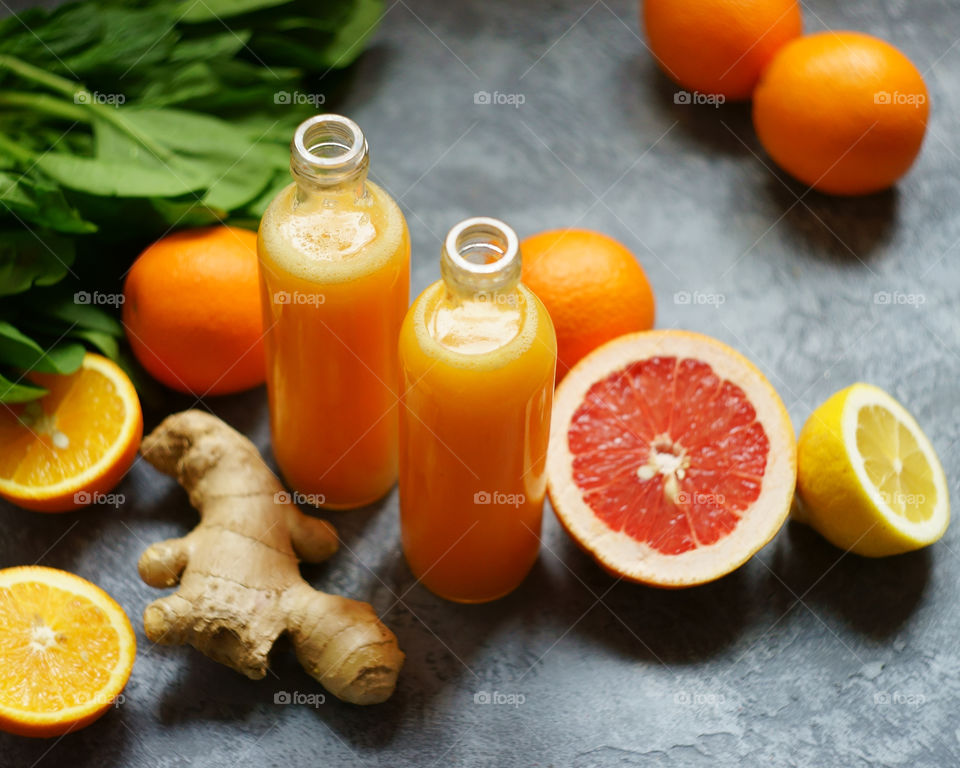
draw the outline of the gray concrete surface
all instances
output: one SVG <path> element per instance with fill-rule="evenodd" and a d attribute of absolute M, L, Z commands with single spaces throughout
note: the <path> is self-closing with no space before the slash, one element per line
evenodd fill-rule
<path fill-rule="evenodd" d="M 114 594 L 138 627 L 139 655 L 123 704 L 89 729 L 49 743 L 0 736 L 0 765 L 15 768 L 341 765 L 414 766 L 867 766 L 946 767 L 960 763 L 960 613 L 956 609 L 960 543 L 957 525 L 930 550 L 875 562 L 844 554 L 792 523 L 748 565 L 716 584 L 683 592 L 661 592 L 614 582 L 577 549 L 547 513 L 542 558 L 518 592 L 492 606 L 464 607 L 443 603 L 414 583 L 398 549 L 396 493 L 375 508 L 331 515 L 346 544 L 332 563 L 303 570 L 318 588 L 372 601 L 399 637 L 408 659 L 395 696 L 386 705 L 362 710 L 330 700 L 319 706 L 275 704 L 278 692 L 319 693 L 285 646 L 277 650 L 272 676 L 253 683 L 185 648 L 152 647 L 142 634 L 140 613 L 158 593 L 139 582 L 134 563 L 147 543 L 186 532 L 197 519 L 180 489 L 140 462 L 118 490 L 128 501 L 122 506 L 51 518 L 0 505 L 0 567 L 37 562 L 78 572 Z M 960 469 L 958 271 L 960 252 L 960 146 L 956 127 L 960 103 L 960 4 L 955 0 L 807 0 L 806 28 L 856 28 L 882 36 L 905 50 L 925 74 L 933 100 L 933 117 L 923 155 L 896 191 L 861 200 L 836 200 L 809 193 L 765 166 L 745 107 L 703 108 L 673 104 L 674 88 L 656 71 L 638 36 L 637 10 L 630 1 L 403 0 L 392 5 L 373 46 L 351 72 L 347 97 L 329 102 L 361 123 L 372 147 L 374 177 L 396 194 L 408 216 L 413 238 L 415 292 L 437 277 L 440 238 L 459 218 L 476 213 L 504 217 L 523 235 L 548 227 L 580 225 L 605 231 L 631 246 L 649 273 L 659 300 L 657 325 L 710 332 L 753 358 L 778 388 L 798 429 L 813 408 L 835 390 L 860 379 L 882 386 L 911 408 L 939 451 L 955 496 Z M 269 450 L 263 391 L 203 403 Z M 523 95 L 521 106 L 474 103 L 479 91 Z M 166 410 L 191 405 L 171 395 Z"/>

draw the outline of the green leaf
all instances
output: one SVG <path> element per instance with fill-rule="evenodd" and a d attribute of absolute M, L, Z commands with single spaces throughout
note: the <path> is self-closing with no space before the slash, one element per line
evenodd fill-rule
<path fill-rule="evenodd" d="M 231 57 L 241 51 L 252 36 L 250 30 L 230 30 L 219 34 L 208 34 L 195 38 L 186 38 L 179 41 L 171 56 L 171 61 L 191 61 L 195 60 L 205 62 L 215 58 Z M 203 5 L 196 1 L 193 5 Z"/>
<path fill-rule="evenodd" d="M 52 151 L 38 160 L 37 165 L 42 171 L 67 188 L 107 197 L 172 197 L 204 190 L 210 183 L 210 179 L 186 163 L 174 161 L 167 163 L 158 160 L 155 165 L 139 164 L 94 158 L 85 158 Z"/>
<path fill-rule="evenodd" d="M 185 228 L 206 226 L 218 224 L 226 219 L 228 215 L 227 211 L 212 207 L 201 200 L 172 200 L 164 198 L 155 198 L 150 200 L 153 210 L 160 218 L 164 225 L 161 231 L 168 230 L 172 227 Z"/>
<path fill-rule="evenodd" d="M 15 230 L 0 231 L 0 297 L 24 292 L 33 286 L 48 286 L 57 283 L 69 272 L 76 256 L 73 241 L 44 230 L 19 229 Z"/>
<path fill-rule="evenodd" d="M 126 117 L 129 124 L 136 130 L 179 153 L 183 163 L 188 164 L 210 182 L 202 203 L 211 208 L 227 211 L 241 207 L 256 197 L 270 182 L 277 167 L 287 167 L 288 152 L 266 141 L 251 140 L 249 129 L 236 127 L 219 118 L 173 109 L 139 109 L 128 111 Z M 141 153 L 134 151 L 134 144 L 111 126 L 100 123 L 96 128 L 98 156 L 122 156 L 147 162 Z"/>
<path fill-rule="evenodd" d="M 271 166 L 258 162 L 255 155 L 234 163 L 209 189 L 203 202 L 210 207 L 229 211 L 243 207 L 247 203 L 256 198 L 259 193 L 265 189 L 272 179 L 274 170 Z"/>
<path fill-rule="evenodd" d="M 20 382 L 16 383 L 0 375 L 0 403 L 20 403 L 32 401 L 40 398 L 47 394 L 47 390 L 29 383 Z"/>
<path fill-rule="evenodd" d="M 217 117 L 179 109 L 131 109 L 125 111 L 125 119 L 134 128 L 172 149 L 197 155 L 213 154 L 238 158 L 251 147 L 244 132 L 237 129 L 228 122 Z"/>
<path fill-rule="evenodd" d="M 42 305 L 36 308 L 40 313 L 71 324 L 75 323 L 81 329 L 97 331 L 121 338 L 123 334 L 123 327 L 116 319 L 98 307 L 83 303 L 78 303 L 64 296 L 50 298 L 44 301 Z"/>
<path fill-rule="evenodd" d="M 224 84 L 206 61 L 199 61 L 190 63 L 162 78 L 153 79 L 140 94 L 139 102 L 154 107 L 163 107 L 217 94 Z"/>
<path fill-rule="evenodd" d="M 247 203 L 243 210 L 238 213 L 242 216 L 247 216 L 255 219 L 258 221 L 277 194 L 292 182 L 288 170 L 284 170 L 275 172 L 274 177 L 265 189 L 254 199 Z"/>
<path fill-rule="evenodd" d="M 0 321 L 0 361 L 7 363 L 21 369 L 29 369 L 36 361 L 44 356 L 44 350 L 35 342 L 7 322 Z"/>
<path fill-rule="evenodd" d="M 46 226 L 57 231 L 72 234 L 87 234 L 97 231 L 97 225 L 85 220 L 79 213 L 65 198 L 60 188 L 46 181 L 0 172 L 0 204 L 19 217 L 40 226 Z"/>
<path fill-rule="evenodd" d="M 205 0 L 201 3 L 194 0 L 185 0 L 180 7 L 180 17 L 182 21 L 189 23 L 198 23 L 229 18 L 235 16 L 266 8 L 274 8 L 278 6 L 287 4 L 292 0 Z"/>
<path fill-rule="evenodd" d="M 59 343 L 51 349 L 46 350 L 38 343 L 25 335 L 9 323 L 0 321 L 0 362 L 10 365 L 22 370 L 35 370 L 46 373 L 65 374 L 73 373 L 80 367 L 85 351 L 83 345 L 78 343 Z"/>
<path fill-rule="evenodd" d="M 116 338 L 112 335 L 100 331 L 85 329 L 70 331 L 69 336 L 78 338 L 90 344 L 107 357 L 113 360 L 117 360 L 119 353 L 119 344 Z"/>
<path fill-rule="evenodd" d="M 66 375 L 74 372 L 79 369 L 86 353 L 84 345 L 80 343 L 62 341 L 46 352 L 43 358 L 30 368 L 43 372 L 56 373 Z M 47 370 L 48 366 L 52 370 Z"/>
<path fill-rule="evenodd" d="M 117 85 L 122 89 L 122 75 L 135 67 L 144 67 L 167 60 L 175 51 L 179 35 L 169 19 L 168 11 L 164 7 L 150 8 L 141 8 L 135 11 L 125 8 L 112 8 L 102 2 L 90 2 L 80 4 L 75 16 L 92 14 L 97 28 L 94 40 L 81 47 L 76 55 L 64 58 L 64 66 L 68 72 L 74 72 L 82 79 L 87 79 L 93 74 L 104 72 L 117 73 L 121 76 Z M 73 18 L 66 23 L 75 23 Z"/>
<path fill-rule="evenodd" d="M 39 317 L 34 313 L 28 312 L 19 317 L 17 321 L 25 329 L 32 333 L 59 338 L 65 337 L 79 339 L 89 344 L 111 359 L 116 359 L 119 348 L 119 344 L 115 336 L 99 331 L 81 328 L 72 323 L 48 317 Z"/>
<path fill-rule="evenodd" d="M 384 3 L 380 0 L 354 0 L 350 17 L 335 33 L 333 38 L 324 50 L 321 58 L 332 67 L 345 67 L 354 61 L 364 49 L 368 41 L 375 31 L 385 12 Z"/>

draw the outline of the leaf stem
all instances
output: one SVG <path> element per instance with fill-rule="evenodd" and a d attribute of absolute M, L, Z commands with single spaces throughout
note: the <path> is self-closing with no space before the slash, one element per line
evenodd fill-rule
<path fill-rule="evenodd" d="M 68 79 L 53 74 L 10 55 L 0 54 L 0 68 L 5 68 L 25 79 L 30 80 L 67 96 L 72 96 L 83 88 L 76 83 Z"/>
<path fill-rule="evenodd" d="M 26 149 L 0 132 L 0 152 L 5 153 L 24 163 L 33 163 L 37 157 L 36 154 Z"/>
<path fill-rule="evenodd" d="M 79 105 L 71 104 L 61 99 L 55 98 L 42 94 L 13 91 L 0 91 L 0 106 L 4 106 L 16 108 L 24 108 L 56 117 L 81 122 L 90 122 L 91 116 Z"/>
<path fill-rule="evenodd" d="M 110 124 L 139 143 L 162 162 L 171 159 L 172 154 L 169 149 L 155 142 L 149 137 L 144 135 L 127 121 L 121 114 L 121 108 L 98 103 L 91 93 L 81 84 L 48 72 L 12 56 L 0 53 L 0 69 L 6 69 L 23 78 L 53 90 L 69 98 L 75 105 Z"/>

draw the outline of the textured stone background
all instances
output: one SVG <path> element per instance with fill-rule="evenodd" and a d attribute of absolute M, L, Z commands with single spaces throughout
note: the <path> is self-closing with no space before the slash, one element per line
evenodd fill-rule
<path fill-rule="evenodd" d="M 179 488 L 140 462 L 118 490 L 128 498 L 124 506 L 50 518 L 0 505 L 0 567 L 39 562 L 81 573 L 115 595 L 138 627 L 139 653 L 124 703 L 91 728 L 51 743 L 0 737 L 0 764 L 17 768 L 54 765 L 147 767 L 333 765 L 576 766 L 956 765 L 960 759 L 960 613 L 956 608 L 960 534 L 956 526 L 930 550 L 875 562 L 844 554 L 792 523 L 752 562 L 717 584 L 682 592 L 661 592 L 613 582 L 573 546 L 548 512 L 541 560 L 519 591 L 492 606 L 464 607 L 443 603 L 414 583 L 398 549 L 396 495 L 370 510 L 331 514 L 346 545 L 332 563 L 303 570 L 316 587 L 371 601 L 398 635 L 408 656 L 397 694 L 384 706 L 362 710 L 331 701 L 315 708 L 273 703 L 277 691 L 320 692 L 284 647 L 275 655 L 274 676 L 253 683 L 187 649 L 152 647 L 143 636 L 139 615 L 157 593 L 139 582 L 134 563 L 147 543 L 186 532 L 197 519 Z M 960 474 L 957 293 L 960 246 L 958 113 L 960 109 L 960 4 L 955 0 L 806 0 L 807 29 L 855 27 L 900 45 L 925 73 L 935 109 L 919 163 L 896 191 L 863 200 L 835 200 L 808 193 L 765 166 L 745 108 L 675 106 L 672 86 L 656 71 L 639 38 L 636 6 L 630 1 L 400 0 L 393 3 L 373 46 L 327 103 L 359 120 L 372 146 L 374 176 L 400 199 L 413 231 L 415 292 L 437 278 L 440 236 L 464 215 L 503 216 L 523 235 L 548 227 L 579 225 L 604 230 L 631 246 L 649 273 L 659 298 L 658 325 L 710 332 L 752 357 L 778 388 L 798 429 L 813 407 L 837 389 L 859 379 L 883 386 L 911 408 L 940 452 L 954 492 Z M 204 402 L 268 451 L 263 392 Z M 521 107 L 474 104 L 477 91 L 524 94 Z M 498 693 L 517 704 L 475 703 L 481 692 Z M 187 399 L 170 397 L 167 411 L 191 405 Z M 894 296 L 890 304 L 876 303 L 878 291 Z"/>

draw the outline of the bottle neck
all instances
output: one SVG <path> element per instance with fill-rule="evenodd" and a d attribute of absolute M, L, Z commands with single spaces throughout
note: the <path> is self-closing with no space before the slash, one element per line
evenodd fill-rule
<path fill-rule="evenodd" d="M 356 200 L 362 200 L 367 194 L 365 183 L 369 166 L 369 152 L 366 140 L 359 126 L 353 121 L 343 116 L 334 114 L 312 116 L 297 127 L 291 146 L 291 173 L 297 185 L 297 199 L 300 203 L 310 196 L 317 193 L 340 194 L 351 192 Z"/>
<path fill-rule="evenodd" d="M 510 227 L 500 220 L 484 217 L 465 219 L 452 228 L 448 234 L 441 253 L 441 273 L 449 295 L 456 300 L 477 300 L 498 303 L 497 297 L 508 296 L 516 293 L 521 278 L 521 260 L 517 235 Z"/>

